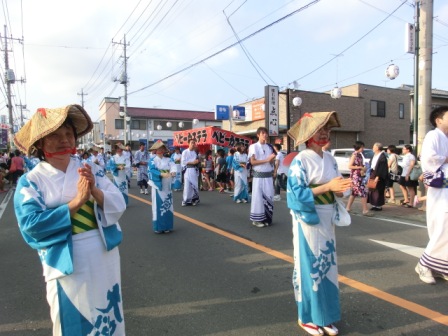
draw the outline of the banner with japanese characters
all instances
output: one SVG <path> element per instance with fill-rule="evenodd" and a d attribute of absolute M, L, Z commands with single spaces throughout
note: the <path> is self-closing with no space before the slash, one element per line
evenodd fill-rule
<path fill-rule="evenodd" d="M 220 128 L 210 126 L 212 127 L 206 127 L 174 132 L 173 135 L 174 139 L 173 144 L 174 146 L 183 147 L 188 147 L 188 143 L 189 139 L 195 139 L 198 146 L 205 145 L 217 145 L 223 147 L 233 147 L 239 144 L 245 144 L 243 145 L 248 146 L 253 143 L 251 139 Z"/>
<path fill-rule="evenodd" d="M 268 130 L 269 136 L 274 137 L 279 136 L 279 103 L 278 99 L 279 95 L 279 90 L 278 86 L 265 86 L 265 113 L 266 127 Z"/>

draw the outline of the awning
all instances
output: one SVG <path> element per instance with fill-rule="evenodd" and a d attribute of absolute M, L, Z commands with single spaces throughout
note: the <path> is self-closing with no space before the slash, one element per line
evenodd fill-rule
<path fill-rule="evenodd" d="M 174 141 L 173 145 L 179 147 L 188 147 L 188 139 L 195 139 L 198 146 L 209 145 L 217 145 L 223 147 L 233 147 L 239 144 L 243 144 L 248 147 L 253 142 L 250 138 L 213 126 L 208 126 L 210 127 L 198 128 L 181 131 L 173 132 Z"/>

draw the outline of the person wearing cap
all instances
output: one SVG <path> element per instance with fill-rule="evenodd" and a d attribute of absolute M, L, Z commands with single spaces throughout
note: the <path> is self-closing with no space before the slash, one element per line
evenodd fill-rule
<path fill-rule="evenodd" d="M 16 146 L 29 154 L 36 150 L 41 160 L 34 169 L 20 177 L 14 197 L 14 207 L 20 230 L 24 239 L 32 248 L 37 250 L 43 267 L 51 318 L 53 322 L 53 335 L 90 335 L 103 333 L 119 335 L 125 334 L 121 289 L 120 260 L 118 246 L 122 239 L 122 234 L 118 221 L 127 207 L 119 191 L 96 165 L 83 164 L 73 155 L 76 151 L 76 139 L 88 133 L 93 127 L 91 120 L 84 108 L 78 105 L 70 105 L 64 108 L 52 109 L 39 108 L 30 121 L 17 132 L 14 139 Z"/>
<path fill-rule="evenodd" d="M 129 192 L 128 188 L 127 171 L 131 166 L 130 160 L 123 154 L 125 147 L 123 144 L 119 143 L 116 146 L 116 154 L 112 156 L 109 162 L 109 167 L 111 172 L 113 176 L 114 184 L 118 187 L 121 192 L 126 203 L 128 206 L 129 199 L 128 192 Z"/>
<path fill-rule="evenodd" d="M 104 170 L 105 168 L 105 164 L 103 156 L 99 153 L 101 149 L 101 148 L 97 146 L 93 146 L 91 149 L 91 162 L 98 165 L 100 168 Z"/>
<path fill-rule="evenodd" d="M 272 224 L 273 212 L 273 198 L 274 194 L 273 177 L 274 162 L 276 155 L 274 148 L 269 144 L 267 142 L 269 135 L 268 130 L 264 127 L 259 127 L 257 130 L 257 136 L 259 140 L 257 143 L 250 145 L 248 153 L 248 158 L 252 167 L 252 193 L 250 215 L 250 219 L 255 227 L 264 227 Z"/>
<path fill-rule="evenodd" d="M 173 215 L 173 200 L 171 188 L 171 179 L 176 173 L 176 167 L 169 157 L 164 157 L 164 155 L 168 150 L 167 148 L 161 140 L 158 140 L 149 150 L 156 150 L 156 157 L 155 157 L 149 161 L 148 168 L 149 182 L 151 186 L 152 210 L 153 229 L 155 233 L 170 233 L 173 229 L 174 216 Z"/>
<path fill-rule="evenodd" d="M 196 151 L 195 152 L 196 143 L 195 139 L 189 139 L 188 142 L 189 147 L 182 152 L 181 163 L 182 169 L 184 173 L 184 184 L 182 206 L 186 206 L 191 205 L 196 206 L 200 201 L 199 199 L 198 182 L 199 171 L 197 166 L 199 162 Z"/>
<path fill-rule="evenodd" d="M 135 152 L 134 159 L 134 165 L 137 169 L 137 184 L 140 188 L 140 193 L 148 195 L 148 169 L 149 153 L 146 151 L 144 143 L 140 143 L 139 150 Z"/>
<path fill-rule="evenodd" d="M 335 197 L 349 192 L 351 183 L 350 179 L 343 179 L 338 170 L 336 161 L 331 154 L 322 150 L 323 146 L 329 141 L 331 128 L 341 126 L 336 112 L 315 112 L 305 114 L 287 133 L 295 142 L 295 146 L 305 143 L 307 148 L 297 154 L 291 163 L 289 168 L 287 182 L 287 205 L 291 210 L 293 229 L 294 263 L 293 282 L 295 297 L 298 307 L 298 325 L 312 335 L 338 335 L 338 330 L 333 324 L 340 320 L 340 310 L 335 230 L 332 221 L 333 213 L 335 209 Z"/>
<path fill-rule="evenodd" d="M 172 187 L 174 191 L 178 191 L 182 189 L 182 173 L 181 160 L 182 156 L 179 147 L 175 147 L 174 152 L 171 156 L 172 163 L 173 162 L 174 162 L 176 169 L 176 174 L 174 178 L 172 180 Z"/>

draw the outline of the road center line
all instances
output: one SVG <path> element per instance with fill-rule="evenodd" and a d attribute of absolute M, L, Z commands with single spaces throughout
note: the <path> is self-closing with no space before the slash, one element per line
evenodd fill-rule
<path fill-rule="evenodd" d="M 427 308 L 423 306 L 388 293 L 374 287 L 341 275 L 339 275 L 339 281 L 348 286 L 375 297 L 400 307 L 441 324 L 448 326 L 448 316 Z M 243 238 L 207 224 L 177 212 L 173 212 L 175 216 L 188 222 L 237 242 L 270 255 L 287 262 L 293 264 L 293 257 L 287 255 L 283 253 Z M 151 201 L 129 194 L 130 197 L 147 204 L 152 205 Z"/>

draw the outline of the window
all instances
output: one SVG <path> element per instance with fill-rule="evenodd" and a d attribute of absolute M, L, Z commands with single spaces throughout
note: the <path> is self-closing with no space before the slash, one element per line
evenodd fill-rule
<path fill-rule="evenodd" d="M 382 117 L 384 118 L 386 114 L 386 105 L 384 101 L 379 101 L 371 100 L 371 110 L 370 115 L 376 117 Z"/>
<path fill-rule="evenodd" d="M 404 105 L 403 103 L 399 103 L 399 119 L 404 119 Z"/>
<path fill-rule="evenodd" d="M 131 127 L 129 127 L 133 130 L 146 130 L 146 120 L 131 119 Z"/>
<path fill-rule="evenodd" d="M 124 129 L 124 120 L 122 119 L 115 119 L 115 129 Z"/>

